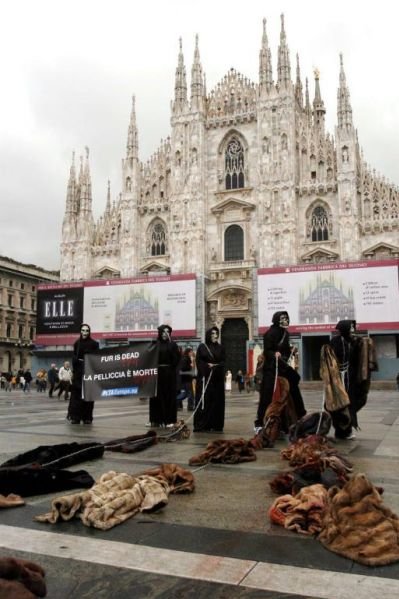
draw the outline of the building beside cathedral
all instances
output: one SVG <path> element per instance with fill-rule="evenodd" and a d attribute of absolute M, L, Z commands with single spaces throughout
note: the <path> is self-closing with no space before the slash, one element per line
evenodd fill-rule
<path fill-rule="evenodd" d="M 36 332 L 37 300 L 37 286 L 42 283 L 59 283 L 59 272 L 50 271 L 32 264 L 25 264 L 4 256 L 0 256 L 0 373 L 15 373 L 20 370 L 25 370 L 32 367 L 32 353 Z"/>
<path fill-rule="evenodd" d="M 272 69 L 272 52 L 269 46 L 265 19 L 260 44 L 258 81 L 252 81 L 232 68 L 211 91 L 207 92 L 197 39 L 188 83 L 181 40 L 176 71 L 170 137 L 162 141 L 148 162 L 141 162 L 139 156 L 139 134 L 136 118 L 134 97 L 128 130 L 126 153 L 122 166 L 122 188 L 117 200 L 112 201 L 109 183 L 104 213 L 96 223 L 93 219 L 89 151 L 77 170 L 73 161 L 68 183 L 61 247 L 61 281 L 165 274 L 196 273 L 203 276 L 206 324 L 219 324 L 225 339 L 242 354 L 242 340 L 257 338 L 257 303 L 254 294 L 254 276 L 258 268 L 301 264 L 345 262 L 399 257 L 399 192 L 397 187 L 375 172 L 363 159 L 353 118 L 349 91 L 341 55 L 339 68 L 335 134 L 325 130 L 326 111 L 318 71 L 314 72 L 314 91 L 311 99 L 307 78 L 303 84 L 298 55 L 292 67 L 282 15 L 276 70 Z M 397 330 L 383 332 L 393 357 L 398 348 Z M 316 355 L 320 345 L 317 340 L 304 343 L 304 351 Z"/>

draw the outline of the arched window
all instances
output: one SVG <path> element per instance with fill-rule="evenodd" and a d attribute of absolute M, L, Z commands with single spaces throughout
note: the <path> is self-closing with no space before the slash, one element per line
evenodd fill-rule
<path fill-rule="evenodd" d="M 167 254 L 167 239 L 166 228 L 163 222 L 157 219 L 149 228 L 148 248 L 150 256 L 159 256 Z"/>
<path fill-rule="evenodd" d="M 325 209 L 321 206 L 316 206 L 313 210 L 311 216 L 311 239 L 313 242 L 318 241 L 324 241 L 328 240 L 329 236 L 329 226 L 327 213 Z"/>
<path fill-rule="evenodd" d="M 225 232 L 224 243 L 224 257 L 225 261 L 244 260 L 244 238 L 243 231 L 241 227 L 237 225 L 232 225 L 227 228 Z"/>
<path fill-rule="evenodd" d="M 244 150 L 240 142 L 237 137 L 233 137 L 228 143 L 225 154 L 225 180 L 226 190 L 244 188 Z"/>

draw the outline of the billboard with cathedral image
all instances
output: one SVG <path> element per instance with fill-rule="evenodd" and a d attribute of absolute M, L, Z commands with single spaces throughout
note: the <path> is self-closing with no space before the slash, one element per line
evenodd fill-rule
<path fill-rule="evenodd" d="M 260 335 L 270 326 L 274 312 L 281 310 L 288 310 L 290 317 L 290 331 L 295 332 L 330 331 L 339 320 L 350 319 L 356 320 L 359 329 L 389 330 L 399 328 L 399 306 L 397 299 L 399 291 L 398 274 L 399 260 L 383 260 L 351 262 L 326 263 L 258 269 L 258 302 L 259 310 L 258 319 Z"/>
<path fill-rule="evenodd" d="M 161 324 L 169 324 L 172 328 L 174 337 L 190 337 L 196 335 L 196 275 L 192 274 L 185 275 L 153 276 L 124 279 L 94 280 L 71 284 L 47 285 L 38 286 L 38 303 L 36 343 L 44 345 L 59 345 L 73 343 L 79 333 L 81 323 L 84 322 L 90 325 L 93 337 L 99 339 L 138 338 L 149 338 L 157 335 L 157 327 Z M 73 313 L 68 316 L 67 311 L 71 309 L 73 299 Z M 73 285 L 73 297 L 72 299 L 70 286 Z"/>

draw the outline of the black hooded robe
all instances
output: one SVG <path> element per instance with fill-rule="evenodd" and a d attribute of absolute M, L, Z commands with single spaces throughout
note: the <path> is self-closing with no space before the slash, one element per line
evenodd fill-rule
<path fill-rule="evenodd" d="M 288 330 L 279 325 L 281 315 L 288 315 L 287 311 L 279 311 L 274 314 L 272 320 L 272 324 L 263 336 L 264 350 L 263 377 L 260 392 L 259 401 L 255 425 L 257 427 L 263 427 L 266 410 L 272 400 L 276 374 L 276 360 L 275 353 L 280 352 L 281 356 L 278 360 L 278 375 L 287 379 L 290 385 L 290 392 L 298 419 L 306 414 L 303 399 L 299 387 L 300 377 L 298 373 L 291 367 L 287 363 L 291 350 Z"/>
<path fill-rule="evenodd" d="M 365 394 L 357 383 L 357 376 L 359 367 L 361 339 L 358 336 L 352 335 L 350 330 L 352 325 L 356 326 L 356 321 L 352 320 L 342 320 L 337 323 L 336 328 L 340 332 L 330 340 L 330 344 L 335 354 L 340 370 L 344 372 L 344 385 L 349 397 L 350 402 L 349 409 L 351 419 L 348 423 L 347 414 L 344 409 L 331 413 L 336 438 L 346 438 L 352 434 L 352 427 L 358 429 L 358 423 L 357 412 L 365 405 L 367 398 L 367 393 Z"/>
<path fill-rule="evenodd" d="M 85 339 L 81 336 L 75 341 L 72 361 L 73 373 L 70 399 L 68 409 L 68 419 L 72 422 L 77 423 L 81 421 L 85 423 L 91 423 L 93 419 L 93 414 L 94 402 L 84 401 L 83 396 L 84 354 L 93 353 L 99 349 L 99 343 L 91 337 L 89 332 L 89 336 Z"/>
<path fill-rule="evenodd" d="M 170 339 L 164 340 L 161 338 L 162 332 L 166 327 L 171 334 L 172 330 L 168 325 L 161 325 L 158 329 L 158 338 L 156 342 L 159 348 L 158 361 L 158 368 L 157 389 L 156 396 L 150 398 L 149 407 L 149 418 L 152 426 L 162 426 L 170 424 L 175 424 L 177 420 L 177 403 L 176 399 L 177 393 L 177 367 L 181 359 L 178 345 Z"/>
<path fill-rule="evenodd" d="M 211 334 L 214 329 L 219 333 L 218 327 L 213 327 L 206 332 L 205 343 L 201 343 L 198 347 L 196 354 L 197 377 L 195 403 L 197 407 L 201 401 L 204 382 L 205 384 L 204 405 L 197 408 L 194 417 L 194 431 L 197 432 L 213 431 L 222 432 L 224 427 L 225 407 L 225 386 L 224 382 L 225 378 L 224 370 L 225 356 L 225 351 L 223 347 L 220 343 L 211 341 Z M 210 363 L 214 367 L 209 367 Z"/>

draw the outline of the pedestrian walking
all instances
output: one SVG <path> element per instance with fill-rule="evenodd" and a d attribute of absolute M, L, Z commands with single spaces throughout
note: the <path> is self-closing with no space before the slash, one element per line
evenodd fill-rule
<path fill-rule="evenodd" d="M 69 401 L 69 395 L 70 389 L 72 382 L 72 371 L 70 367 L 70 363 L 67 361 L 65 361 L 63 366 L 59 369 L 58 376 L 59 380 L 58 393 L 58 399 L 59 401 L 64 393 L 64 401 Z"/>

